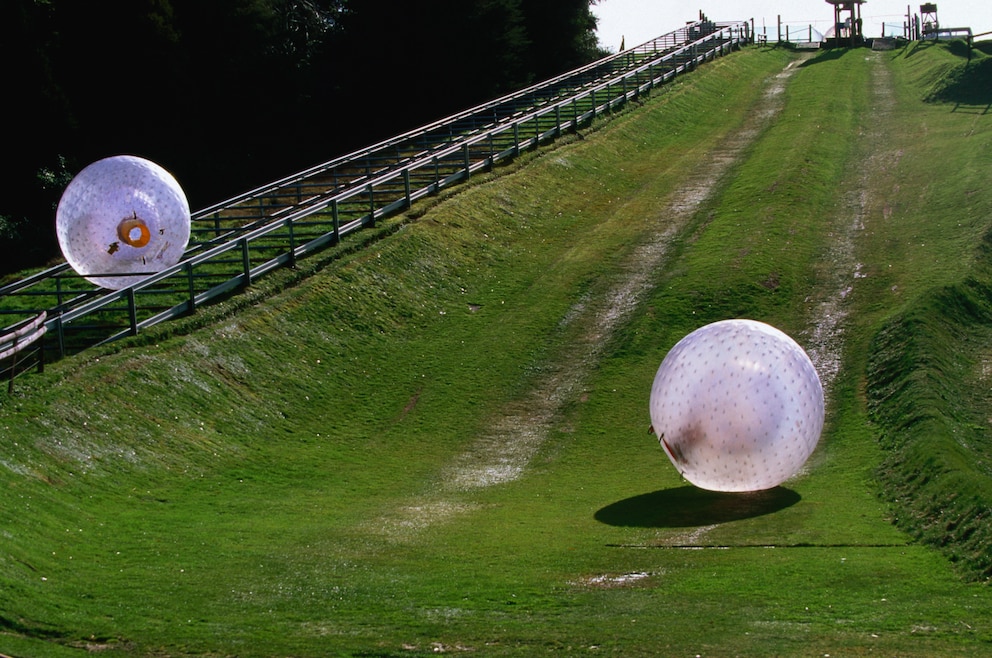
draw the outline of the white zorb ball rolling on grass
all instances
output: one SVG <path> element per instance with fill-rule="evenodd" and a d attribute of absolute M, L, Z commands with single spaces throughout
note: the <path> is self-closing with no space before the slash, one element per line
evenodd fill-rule
<path fill-rule="evenodd" d="M 175 178 L 158 164 L 135 156 L 123 155 L 102 159 L 89 165 L 73 178 L 62 195 L 56 213 L 57 237 L 64 256 L 75 271 L 97 285 L 110 289 L 120 289 L 137 282 L 141 276 L 158 272 L 177 263 L 185 251 L 190 235 L 191 218 L 187 198 Z"/>
<path fill-rule="evenodd" d="M 792 338 L 774 327 L 753 320 L 733 319 L 706 325 L 684 337 L 666 355 L 654 379 L 650 401 L 651 424 L 669 458 L 686 480 L 703 489 L 728 492 L 747 492 L 773 488 L 797 473 L 815 448 L 821 434 L 824 417 L 823 389 L 815 369 L 807 354 Z"/>

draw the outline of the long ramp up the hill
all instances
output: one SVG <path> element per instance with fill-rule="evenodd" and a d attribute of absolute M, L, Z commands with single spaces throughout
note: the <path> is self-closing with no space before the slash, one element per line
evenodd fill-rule
<path fill-rule="evenodd" d="M 110 291 L 91 285 L 65 263 L 0 288 L 0 308 L 9 330 L 46 312 L 46 337 L 37 343 L 49 360 L 137 333 L 160 322 L 194 312 L 196 307 L 249 285 L 254 279 L 338 242 L 344 237 L 412 204 L 536 146 L 582 126 L 707 61 L 735 50 L 750 39 L 748 23 L 700 21 L 541 83 L 287 177 L 194 213 L 191 244 L 180 263 L 163 271 L 150 274 L 123 290 Z"/>

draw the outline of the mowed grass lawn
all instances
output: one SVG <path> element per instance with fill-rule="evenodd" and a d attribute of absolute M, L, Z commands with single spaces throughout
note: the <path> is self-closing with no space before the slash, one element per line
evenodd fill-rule
<path fill-rule="evenodd" d="M 992 190 L 986 185 L 992 116 L 945 97 L 927 101 L 943 71 L 962 72 L 963 60 L 947 47 L 910 47 L 891 53 L 836 51 L 805 59 L 779 49 L 755 47 L 709 63 L 632 109 L 389 222 L 362 250 L 308 263 L 258 282 L 250 293 L 126 343 L 60 362 L 17 382 L 15 395 L 0 399 L 0 653 L 12 656 L 297 656 L 536 655 L 554 653 L 623 655 L 975 655 L 992 649 L 992 594 L 965 563 L 917 539 L 896 522 L 916 505 L 912 487 L 896 500 L 891 494 L 894 424 L 867 377 L 879 336 L 944 286 L 983 276 L 981 244 L 992 219 Z M 771 322 L 811 347 L 827 307 L 840 319 L 830 326 L 840 370 L 830 377 L 827 423 L 820 445 L 803 472 L 776 490 L 743 496 L 706 493 L 681 481 L 648 429 L 648 396 L 655 371 L 670 346 L 695 327 L 730 316 Z M 763 90 L 790 65 L 780 113 L 752 142 L 691 219 L 667 237 L 666 253 L 631 315 L 597 340 L 596 319 L 631 272 L 633 256 L 673 225 L 666 204 L 708 157 L 770 103 Z M 971 432 L 986 400 L 962 398 Z M 970 382 L 978 389 L 981 359 L 976 357 Z"/>

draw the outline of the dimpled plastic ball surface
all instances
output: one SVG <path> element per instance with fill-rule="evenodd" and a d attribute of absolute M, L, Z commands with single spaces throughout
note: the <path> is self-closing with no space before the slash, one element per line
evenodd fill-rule
<path fill-rule="evenodd" d="M 190 210 L 186 196 L 175 178 L 160 165 L 136 156 L 118 155 L 93 162 L 76 175 L 64 191 L 56 212 L 57 237 L 63 254 L 73 270 L 100 287 L 117 290 L 138 282 L 142 276 L 153 274 L 178 263 L 185 251 L 190 235 Z"/>
<path fill-rule="evenodd" d="M 754 320 L 732 319 L 706 325 L 684 337 L 667 354 L 657 372 L 651 392 L 650 411 L 653 429 L 668 457 L 685 479 L 702 489 L 729 492 L 745 492 L 771 489 L 796 474 L 816 447 L 824 422 L 824 401 L 821 383 L 810 358 L 792 338 L 772 326 Z"/>

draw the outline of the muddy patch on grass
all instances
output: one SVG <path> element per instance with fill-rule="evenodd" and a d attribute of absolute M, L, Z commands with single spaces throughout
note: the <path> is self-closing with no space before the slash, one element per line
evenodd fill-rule
<path fill-rule="evenodd" d="M 424 496 L 424 502 L 409 504 L 399 526 L 387 521 L 376 524 L 380 529 L 397 528 L 397 536 L 409 536 L 409 531 L 448 519 L 450 515 L 436 513 L 440 502 L 458 494 L 511 482 L 521 476 L 546 439 L 563 405 L 582 394 L 582 385 L 601 357 L 601 350 L 622 324 L 626 322 L 651 286 L 653 274 L 663 263 L 671 245 L 748 147 L 781 111 L 784 105 L 784 87 L 797 68 L 791 63 L 786 69 L 768 80 L 758 110 L 749 114 L 745 124 L 725 138 L 693 171 L 687 172 L 684 183 L 666 201 L 657 214 L 657 232 L 632 251 L 623 263 L 616 284 L 604 294 L 586 299 L 568 312 L 567 323 L 578 328 L 578 339 L 554 361 L 544 364 L 543 374 L 536 378 L 529 392 L 491 419 L 489 430 L 443 468 L 434 491 Z"/>
<path fill-rule="evenodd" d="M 589 576 L 578 580 L 572 583 L 575 586 L 604 589 L 609 589 L 633 586 L 659 574 L 651 572 L 632 572 L 621 574 L 604 574 Z"/>
<path fill-rule="evenodd" d="M 435 498 L 430 500 L 422 500 L 399 508 L 386 515 L 370 520 L 363 525 L 363 530 L 372 535 L 396 542 L 402 542 L 413 538 L 430 525 L 448 521 L 481 509 L 479 505 Z"/>

